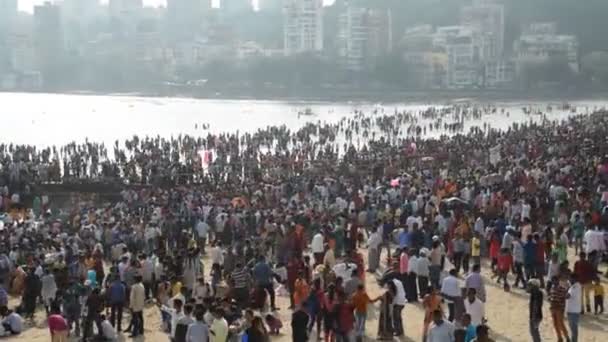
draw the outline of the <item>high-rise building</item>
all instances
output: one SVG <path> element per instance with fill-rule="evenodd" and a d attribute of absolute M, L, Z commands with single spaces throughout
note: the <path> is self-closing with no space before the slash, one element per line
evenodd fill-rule
<path fill-rule="evenodd" d="M 341 14 L 339 18 L 338 43 L 338 53 L 343 67 L 349 70 L 364 70 L 362 69 L 373 67 L 377 58 L 390 52 L 392 48 L 392 21 L 390 10 L 375 10 L 359 7 L 348 7 L 345 12 Z"/>
<path fill-rule="evenodd" d="M 505 20 L 504 22 L 504 6 L 496 1 L 488 0 L 475 0 L 472 5 L 463 7 L 461 13 L 461 25 L 468 26 L 473 30 L 475 44 L 479 46 L 479 52 L 481 60 L 489 60 L 498 59 L 503 56 L 504 48 Z"/>
<path fill-rule="evenodd" d="M 167 0 L 167 8 L 166 15 L 168 31 L 172 39 L 177 40 L 191 40 L 196 34 L 200 32 L 202 26 L 205 19 L 205 15 L 210 13 L 211 7 L 211 0 Z"/>
<path fill-rule="evenodd" d="M 68 50 L 75 51 L 81 48 L 82 44 L 83 44 L 90 39 L 94 39 L 94 34 L 88 30 L 96 18 L 100 13 L 100 9 L 99 0 L 64 0 L 59 4 L 61 7 L 61 11 L 62 23 L 64 31 L 66 47 Z"/>
<path fill-rule="evenodd" d="M 220 8 L 223 14 L 227 16 L 230 16 L 246 12 L 253 12 L 253 5 L 252 0 L 220 0 Z"/>
<path fill-rule="evenodd" d="M 134 37 L 137 30 L 137 25 L 143 12 L 143 0 L 109 0 L 108 6 L 110 18 L 112 25 L 113 34 L 125 37 Z"/>
<path fill-rule="evenodd" d="M 111 17 L 118 17 L 131 16 L 138 13 L 142 10 L 143 6 L 143 0 L 109 0 L 108 4 L 109 8 L 109 12 Z"/>
<path fill-rule="evenodd" d="M 18 12 L 18 0 L 0 0 L 0 36 L 9 32 L 17 16 Z"/>
<path fill-rule="evenodd" d="M 433 43 L 435 32 L 432 26 L 427 24 L 408 28 L 405 32 L 399 43 L 399 50 L 403 52 L 403 58 L 410 68 L 410 76 L 413 80 L 420 88 L 429 89 L 435 89 L 445 87 L 446 77 L 445 72 L 447 68 L 447 55 L 445 49 L 436 48 Z"/>
<path fill-rule="evenodd" d="M 61 10 L 59 6 L 48 2 L 43 5 L 37 6 L 34 7 L 34 34 L 36 42 L 36 46 L 43 52 L 47 52 L 50 50 L 62 49 L 63 45 L 63 32 L 61 16 Z"/>
<path fill-rule="evenodd" d="M 286 0 L 283 11 L 284 21 L 284 50 L 286 55 L 290 55 L 307 52 L 319 52 L 323 50 L 323 0 Z"/>
<path fill-rule="evenodd" d="M 62 16 L 66 19 L 79 18 L 89 20 L 96 15 L 97 15 L 100 8 L 100 4 L 99 0 L 64 0 L 60 3 L 62 10 Z"/>
<path fill-rule="evenodd" d="M 65 51 L 65 45 L 60 6 L 48 2 L 43 5 L 34 7 L 34 49 L 36 54 L 38 67 L 42 71 L 44 79 L 56 79 L 58 70 L 57 69 L 64 57 Z"/>
<path fill-rule="evenodd" d="M 517 69 L 518 73 L 522 71 L 524 66 L 529 63 L 536 63 L 549 61 L 551 59 L 561 59 L 566 61 L 573 72 L 579 72 L 579 57 L 578 53 L 579 47 L 579 43 L 577 37 L 572 35 L 563 35 L 557 34 L 557 29 L 555 23 L 534 23 L 524 30 L 524 32 L 519 39 L 514 42 L 514 47 L 515 57 L 517 61 Z"/>
<path fill-rule="evenodd" d="M 283 0 L 258 0 L 258 7 L 259 11 L 264 12 L 280 12 L 283 6 Z"/>
<path fill-rule="evenodd" d="M 447 26 L 445 27 L 438 27 L 433 38 L 433 46 L 439 50 L 444 51 L 447 59 L 445 68 L 446 78 L 445 85 L 449 88 L 468 88 L 477 85 L 478 81 L 480 64 L 479 55 L 479 50 L 475 40 L 476 35 L 473 29 L 468 26 Z"/>

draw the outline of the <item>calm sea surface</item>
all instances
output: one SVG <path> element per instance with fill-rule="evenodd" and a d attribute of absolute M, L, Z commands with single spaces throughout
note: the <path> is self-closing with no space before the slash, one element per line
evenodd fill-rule
<path fill-rule="evenodd" d="M 59 145 L 73 141 L 82 142 L 86 139 L 90 141 L 103 142 L 111 146 L 115 140 L 144 135 L 169 137 L 181 134 L 205 135 L 209 132 L 249 132 L 271 125 L 285 125 L 295 130 L 310 121 L 335 122 L 344 117 L 354 115 L 355 110 L 371 113 L 375 108 L 388 114 L 396 110 L 417 112 L 432 106 L 443 106 L 447 103 L 370 103 L 342 102 L 297 102 L 238 100 L 214 100 L 125 96 L 72 95 L 52 94 L 0 93 L 0 123 L 1 127 L 0 142 L 42 146 Z M 514 122 L 538 120 L 539 116 L 527 116 L 523 112 L 521 107 L 528 106 L 545 109 L 549 102 L 507 102 L 495 104 L 509 113 L 508 117 L 501 113 L 483 116 L 481 120 L 465 121 L 465 132 L 471 126 L 481 126 L 486 123 L 495 128 L 507 128 Z M 601 107 L 608 107 L 608 101 L 573 101 L 579 113 L 586 113 Z M 554 109 L 548 119 L 562 119 L 572 114 L 567 111 Z M 310 108 L 315 116 L 299 116 L 298 112 Z M 202 124 L 209 124 L 209 130 L 202 130 Z M 553 102 L 554 108 L 559 106 L 559 102 Z"/>

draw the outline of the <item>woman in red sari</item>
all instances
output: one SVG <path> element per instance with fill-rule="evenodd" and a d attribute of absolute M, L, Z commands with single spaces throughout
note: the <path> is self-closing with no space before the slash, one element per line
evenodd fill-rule
<path fill-rule="evenodd" d="M 496 266 L 498 261 L 498 257 L 500 252 L 501 241 L 497 231 L 493 230 L 490 235 L 490 243 L 489 252 L 491 260 L 491 267 L 493 272 L 496 273 Z"/>

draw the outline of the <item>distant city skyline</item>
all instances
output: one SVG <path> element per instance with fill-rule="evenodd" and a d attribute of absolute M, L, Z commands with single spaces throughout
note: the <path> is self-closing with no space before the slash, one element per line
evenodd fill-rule
<path fill-rule="evenodd" d="M 46 2 L 55 2 L 52 0 L 18 0 L 19 4 L 19 10 L 21 11 L 28 12 L 32 13 L 34 6 L 42 4 Z M 164 6 L 166 5 L 166 0 L 143 0 L 144 5 L 153 7 Z M 219 7 L 220 0 L 213 0 L 213 7 Z M 336 0 L 323 0 L 325 5 L 330 5 Z M 252 0 L 255 8 L 257 8 L 258 0 Z M 109 0 L 100 0 L 101 3 L 107 3 Z"/>

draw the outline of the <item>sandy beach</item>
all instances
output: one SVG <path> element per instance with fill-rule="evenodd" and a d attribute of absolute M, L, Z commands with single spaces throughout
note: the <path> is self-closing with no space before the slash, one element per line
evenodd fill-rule
<path fill-rule="evenodd" d="M 498 342 L 521 342 L 530 341 L 528 326 L 528 295 L 524 290 L 516 289 L 506 292 L 495 281 L 490 279 L 489 265 L 485 259 L 482 266 L 482 273 L 485 279 L 487 292 L 486 315 L 491 331 L 491 336 Z M 586 342 L 599 342 L 608 340 L 608 318 L 607 314 L 599 315 L 587 315 L 581 318 L 579 333 L 579 340 Z M 168 336 L 160 330 L 160 316 L 159 311 L 155 305 L 150 304 L 144 313 L 145 327 L 145 336 L 141 338 L 131 339 L 125 334 L 121 335 L 120 341 L 133 341 L 137 342 L 148 341 L 169 341 Z M 406 336 L 400 340 L 395 337 L 395 341 L 422 341 L 422 333 L 423 311 L 421 303 L 406 305 L 403 314 Z M 5 338 L 6 341 L 13 341 L 44 342 L 50 341 L 50 335 L 45 320 L 45 315 L 42 309 L 37 312 L 35 324 L 28 323 L 26 331 L 19 336 Z M 284 325 L 279 336 L 272 336 L 271 341 L 286 342 L 291 341 L 291 312 L 288 308 L 289 298 L 277 296 L 278 314 Z M 545 295 L 544 316 L 541 326 L 541 334 L 543 341 L 557 341 L 550 317 L 549 306 Z M 373 298 L 383 293 L 383 289 L 378 286 L 374 275 L 366 273 L 366 285 L 369 295 Z M 366 327 L 367 341 L 375 341 L 378 324 L 377 318 L 368 319 Z M 210 269 L 209 258 L 204 259 L 206 273 Z M 571 263 L 575 261 L 573 250 L 569 250 Z M 19 299 L 13 297 L 10 304 L 15 305 L 19 303 Z M 314 330 L 310 342 L 316 341 Z M 367 250 L 360 250 L 365 256 Z M 511 284 L 514 278 L 510 275 Z M 78 341 L 74 338 L 69 341 Z"/>

